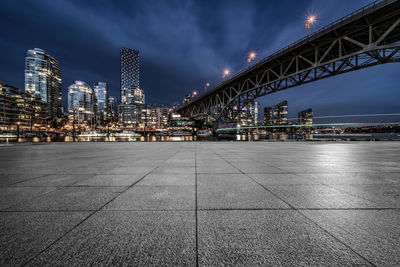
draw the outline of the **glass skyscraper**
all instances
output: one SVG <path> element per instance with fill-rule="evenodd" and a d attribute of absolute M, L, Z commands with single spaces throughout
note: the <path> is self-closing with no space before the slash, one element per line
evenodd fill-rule
<path fill-rule="evenodd" d="M 58 61 L 56 60 L 50 55 L 43 50 L 38 48 L 36 48 L 27 51 L 27 55 L 25 61 L 25 91 L 26 91 L 40 97 L 43 102 L 47 103 L 48 107 L 48 116 L 52 119 L 58 118 L 61 114 L 61 72 L 59 68 Z"/>
<path fill-rule="evenodd" d="M 108 84 L 103 82 L 96 82 L 94 85 L 94 93 L 96 97 L 97 103 L 97 112 L 99 116 L 101 121 L 105 119 L 107 115 L 109 108 L 108 97 L 109 99 L 108 92 Z"/>
<path fill-rule="evenodd" d="M 76 121 L 79 123 L 89 123 L 93 120 L 94 110 L 93 112 L 94 106 L 94 102 L 95 96 L 94 98 L 93 92 L 90 86 L 86 83 L 82 81 L 76 81 L 68 87 L 68 105 L 69 121 Z"/>
<path fill-rule="evenodd" d="M 117 100 L 118 99 L 114 96 L 110 96 L 108 100 L 109 104 L 109 113 L 112 121 L 117 121 L 118 117 Z"/>
<path fill-rule="evenodd" d="M 132 104 L 137 103 L 144 104 L 144 95 L 143 90 L 140 89 L 139 78 L 139 51 L 131 49 L 126 48 L 122 48 L 121 51 L 121 103 L 125 105 L 126 104 Z"/>

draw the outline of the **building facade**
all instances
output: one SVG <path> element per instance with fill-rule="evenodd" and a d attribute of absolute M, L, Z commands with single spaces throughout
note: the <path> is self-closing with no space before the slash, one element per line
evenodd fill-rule
<path fill-rule="evenodd" d="M 119 121 L 121 125 L 125 128 L 130 128 L 143 131 L 147 130 L 166 129 L 168 125 L 169 108 L 165 106 L 159 105 L 133 104 L 128 105 L 119 105 Z"/>
<path fill-rule="evenodd" d="M 299 112 L 298 115 L 298 124 L 305 125 L 313 124 L 313 112 L 311 108 Z"/>
<path fill-rule="evenodd" d="M 97 114 L 99 121 L 100 122 L 104 122 L 104 120 L 108 118 L 107 117 L 109 112 L 109 97 L 108 92 L 109 92 L 108 88 L 108 84 L 103 82 L 96 82 L 93 88 L 95 97 L 96 97 L 97 110 Z"/>
<path fill-rule="evenodd" d="M 267 126 L 273 125 L 274 123 L 274 118 L 273 107 L 264 107 L 264 115 L 263 124 Z"/>
<path fill-rule="evenodd" d="M 48 105 L 42 101 L 40 96 L 36 96 L 28 92 L 22 91 L 12 86 L 6 85 L 0 81 L 0 129 L 3 131 L 14 131 L 18 129 L 26 131 L 45 131 L 47 127 L 48 110 L 47 109 Z"/>
<path fill-rule="evenodd" d="M 62 104 L 61 99 L 62 94 L 61 91 L 61 70 L 60 72 L 58 61 L 56 60 L 44 50 L 35 47 L 34 49 L 28 50 L 25 61 L 25 91 L 31 93 L 36 96 L 39 96 L 43 102 L 47 103 L 48 107 L 48 117 L 54 120 L 62 115 L 61 108 Z"/>
<path fill-rule="evenodd" d="M 129 104 L 138 103 L 134 101 L 141 101 L 134 98 L 141 92 L 135 92 L 135 90 L 140 88 L 139 77 L 139 51 L 131 49 L 126 48 L 122 48 L 120 57 L 121 63 L 120 69 L 121 75 L 121 104 L 125 105 Z M 144 105 L 144 93 L 143 95 L 143 103 Z"/>
<path fill-rule="evenodd" d="M 68 87 L 68 112 L 69 120 L 74 122 L 86 124 L 93 123 L 94 121 L 95 98 L 92 90 L 90 86 L 86 83 L 82 81 L 76 81 Z"/>
<path fill-rule="evenodd" d="M 114 96 L 110 96 L 108 100 L 109 104 L 109 116 L 111 120 L 115 122 L 118 121 L 118 113 L 117 98 Z"/>
<path fill-rule="evenodd" d="M 274 106 L 273 112 L 274 114 L 274 124 L 277 125 L 286 125 L 288 122 L 288 103 L 285 99 L 285 101 L 283 101 Z"/>

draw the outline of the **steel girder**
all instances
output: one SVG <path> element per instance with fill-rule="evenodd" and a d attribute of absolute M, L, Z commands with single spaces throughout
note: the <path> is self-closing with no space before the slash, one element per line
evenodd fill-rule
<path fill-rule="evenodd" d="M 234 82 L 200 100 L 189 105 L 180 110 L 181 114 L 188 117 L 205 116 L 211 117 L 218 121 L 223 119 L 236 120 L 239 111 L 259 97 L 279 91 L 336 75 L 380 64 L 400 61 L 400 11 L 396 10 L 389 18 L 380 16 L 373 23 L 366 17 L 359 22 L 341 29 L 333 30 L 329 36 L 309 41 L 308 45 L 292 51 L 282 56 L 260 68 L 241 77 Z"/>

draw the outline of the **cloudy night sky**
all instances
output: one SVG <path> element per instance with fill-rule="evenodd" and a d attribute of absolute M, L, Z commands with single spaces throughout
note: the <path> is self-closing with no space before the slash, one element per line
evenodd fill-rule
<path fill-rule="evenodd" d="M 169 104 L 182 100 L 185 94 L 195 90 L 202 91 L 205 83 L 210 82 L 212 86 L 221 82 L 222 69 L 229 68 L 234 74 L 247 66 L 246 57 L 251 50 L 256 51 L 260 59 L 305 36 L 305 18 L 309 13 L 317 14 L 318 22 L 313 31 L 373 1 L 359 0 L 324 0 L 305 1 L 284 0 L 276 1 L 202 0 L 192 1 L 178 0 L 109 1 L 37 0 L 1 0 L 0 5 L 0 81 L 24 89 L 24 63 L 26 51 L 35 47 L 44 49 L 59 61 L 62 74 L 63 103 L 66 107 L 67 88 L 75 80 L 83 80 L 92 86 L 95 81 L 107 82 L 110 86 L 110 94 L 120 98 L 120 48 L 125 47 L 140 50 L 140 84 L 146 95 L 146 103 Z M 316 115 L 379 113 L 398 113 L 400 109 L 400 64 L 393 63 L 374 67 L 326 79 L 263 97 L 258 100 L 262 106 L 275 104 L 287 98 L 289 105 L 289 117 L 296 116 L 298 111 L 311 107 Z"/>

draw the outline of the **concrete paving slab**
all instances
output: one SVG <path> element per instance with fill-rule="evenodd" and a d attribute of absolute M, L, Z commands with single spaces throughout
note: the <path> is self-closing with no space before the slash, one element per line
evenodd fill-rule
<path fill-rule="evenodd" d="M 83 181 L 75 183 L 74 186 L 79 186 L 83 185 L 90 186 L 119 186 L 126 187 L 131 185 L 142 178 L 145 174 L 139 173 L 131 173 L 133 174 L 125 175 L 110 174 L 98 175 L 92 176 L 92 177 Z"/>
<path fill-rule="evenodd" d="M 243 174 L 233 173 L 235 174 L 201 174 L 201 173 L 197 175 L 197 184 L 200 186 L 220 186 L 236 184 L 254 184 L 254 182 L 250 178 Z"/>
<path fill-rule="evenodd" d="M 94 174 L 53 174 L 51 175 L 46 175 L 46 176 L 28 180 L 26 181 L 15 184 L 12 186 L 18 186 L 18 187 L 22 186 L 24 187 L 28 186 L 33 187 L 37 186 L 41 187 L 46 186 L 65 186 L 74 184 L 78 182 L 86 180 L 94 176 L 92 175 Z"/>
<path fill-rule="evenodd" d="M 208 266 L 225 265 L 234 266 L 347 266 L 356 265 L 369 266 L 368 262 L 332 237 L 294 210 L 282 211 L 199 211 L 198 215 L 199 235 L 199 266 Z"/>
<path fill-rule="evenodd" d="M 20 266 L 24 264 L 66 233 L 89 215 L 89 212 L 0 212 L 0 266 Z"/>
<path fill-rule="evenodd" d="M 399 254 L 400 248 L 400 212 L 392 210 L 324 210 L 314 211 L 300 211 L 310 218 L 323 228 L 336 237 L 342 242 L 346 244 L 359 254 L 366 258 L 377 266 L 400 266 L 400 260 Z"/>
<path fill-rule="evenodd" d="M 111 187 L 106 188 L 102 187 L 65 187 L 58 190 L 53 191 L 49 193 L 30 200 L 26 202 L 9 207 L 7 210 L 18 211 L 77 211 L 96 210 L 100 208 L 113 198 L 120 194 L 121 188 Z"/>
<path fill-rule="evenodd" d="M 335 208 L 339 209 L 352 208 L 378 208 L 377 204 L 366 199 L 351 195 L 336 189 L 323 185 L 269 185 L 266 187 L 280 198 L 291 205 L 296 208 L 306 208 L 310 209 L 319 208 Z"/>
<path fill-rule="evenodd" d="M 217 184 L 199 185 L 197 189 L 198 191 L 198 209 L 259 209 L 282 208 L 290 208 L 290 207 L 273 195 L 257 184 L 253 182 L 254 183 L 228 184 Z"/>
<path fill-rule="evenodd" d="M 109 266 L 195 266 L 196 262 L 195 235 L 195 219 L 194 212 L 165 211 L 161 212 L 105 211 L 97 213 L 67 235 L 31 262 L 30 266 L 56 266 L 62 263 L 75 266 L 94 266 L 98 265 Z"/>
<path fill-rule="evenodd" d="M 156 173 L 152 173 L 148 175 L 143 180 L 138 183 L 138 185 L 160 185 L 158 186 L 167 185 L 185 185 L 194 186 L 195 184 L 195 175 L 194 173 L 182 174 L 170 174 Z"/>
<path fill-rule="evenodd" d="M 263 173 L 265 174 L 249 174 L 250 178 L 251 177 L 259 183 L 265 185 L 303 185 L 322 184 L 316 179 L 311 178 L 313 177 L 305 177 L 295 174 L 289 173 L 285 173 L 267 174 Z"/>
<path fill-rule="evenodd" d="M 359 185 L 330 185 L 334 188 L 357 197 L 368 200 L 372 202 L 376 203 L 376 207 L 381 208 L 400 208 L 400 185 L 394 184 L 363 184 Z"/>
<path fill-rule="evenodd" d="M 21 173 L 9 173 L 5 172 L 3 168 L 1 168 L 1 172 L 0 187 L 8 186 L 12 186 L 12 185 L 33 179 L 45 176 L 50 174 L 48 173 L 44 173 L 46 174 L 41 173 L 29 172 L 31 171 L 27 169 L 25 172 Z"/>
<path fill-rule="evenodd" d="M 5 209 L 9 207 L 17 204 L 22 203 L 36 197 L 47 193 L 53 191 L 57 189 L 56 187 L 37 187 L 33 188 L 29 187 L 0 187 L 0 210 Z"/>
<path fill-rule="evenodd" d="M 400 185 L 400 173 L 382 172 L 354 172 L 350 171 L 348 172 L 322 173 L 299 173 L 300 176 L 311 179 L 315 180 L 322 184 L 335 185 L 349 185 L 388 184 L 395 184 Z"/>
<path fill-rule="evenodd" d="M 195 167 L 193 166 L 160 166 L 160 167 L 153 171 L 153 173 L 170 174 L 190 174 L 194 173 L 195 169 Z"/>
<path fill-rule="evenodd" d="M 104 208 L 107 210 L 195 210 L 195 190 L 194 186 L 181 186 L 169 185 L 157 186 L 153 185 L 149 186 L 142 186 L 136 185 L 125 192 L 110 203 Z"/>

